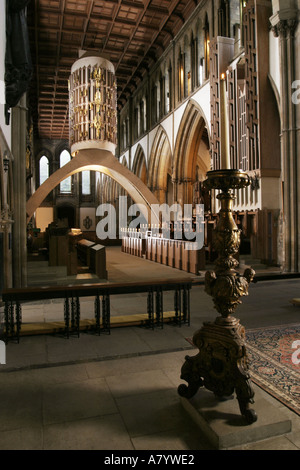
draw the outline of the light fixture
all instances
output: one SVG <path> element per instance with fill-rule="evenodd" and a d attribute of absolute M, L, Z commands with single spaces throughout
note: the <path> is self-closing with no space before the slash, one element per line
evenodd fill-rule
<path fill-rule="evenodd" d="M 112 63 L 96 54 L 85 53 L 72 65 L 71 74 L 69 80 L 69 99 L 70 141 L 71 153 L 74 157 L 81 149 L 103 149 L 115 153 L 117 142 L 117 87 L 114 67 Z"/>
<path fill-rule="evenodd" d="M 10 161 L 9 159 L 7 150 L 5 150 L 3 156 L 3 166 L 5 173 L 7 173 L 9 169 L 9 161 Z"/>

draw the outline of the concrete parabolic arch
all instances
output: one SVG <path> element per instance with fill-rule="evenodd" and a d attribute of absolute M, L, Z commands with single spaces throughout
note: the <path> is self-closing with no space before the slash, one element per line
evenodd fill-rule
<path fill-rule="evenodd" d="M 34 193 L 27 202 L 26 207 L 27 223 L 28 223 L 40 205 L 50 192 L 62 181 L 66 178 L 72 175 L 85 170 L 99 171 L 109 176 L 121 185 L 131 197 L 135 203 L 140 205 L 141 212 L 148 221 L 154 224 L 159 224 L 159 218 L 153 207 L 158 204 L 157 199 L 142 181 L 127 168 L 119 163 L 115 156 L 109 151 L 101 149 L 87 149 L 85 150 L 80 150 L 76 156 L 68 163 L 51 175 Z"/>

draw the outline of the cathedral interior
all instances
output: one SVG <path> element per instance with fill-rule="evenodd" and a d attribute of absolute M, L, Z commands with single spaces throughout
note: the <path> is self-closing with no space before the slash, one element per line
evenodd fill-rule
<path fill-rule="evenodd" d="M 57 450 L 174 451 L 181 452 L 217 449 L 270 450 L 300 450 L 300 325 L 299 321 L 300 235 L 300 131 L 300 0 L 8 0 L 1 2 L 0 93 L 0 373 L 0 450 Z M 223 399 L 236 391 L 237 399 Z"/>

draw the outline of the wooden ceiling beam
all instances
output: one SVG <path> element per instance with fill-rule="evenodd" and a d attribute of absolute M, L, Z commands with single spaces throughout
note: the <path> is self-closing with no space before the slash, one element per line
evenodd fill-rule
<path fill-rule="evenodd" d="M 173 39 L 194 6 L 194 0 L 173 0 L 169 2 L 153 0 L 108 0 L 98 5 L 96 0 L 89 0 L 70 3 L 66 0 L 61 0 L 58 7 L 53 7 L 54 2 L 46 0 L 36 0 L 28 6 L 28 23 L 35 70 L 29 95 L 33 108 L 33 116 L 36 121 L 40 117 L 39 128 L 41 134 L 55 135 L 68 133 L 68 80 L 73 63 L 78 59 L 79 50 L 102 52 L 115 66 L 118 89 L 118 107 L 123 105 L 149 69 L 154 60 L 161 55 L 169 39 Z M 54 125 L 60 125 L 60 129 L 55 130 Z M 101 4 L 103 8 L 103 15 L 101 11 Z"/>
<path fill-rule="evenodd" d="M 152 40 L 148 46 L 144 54 L 145 56 L 148 54 L 159 35 L 169 20 L 171 16 L 176 9 L 178 5 L 180 2 L 180 0 L 172 0 L 172 2 L 169 8 L 169 11 L 168 16 L 164 17 L 160 25 L 159 31 L 157 31 L 152 39 Z M 127 85 L 129 83 L 132 77 L 131 75 L 127 81 Z M 139 66 L 137 66 L 136 70 L 137 70 Z M 119 93 L 122 94 L 122 91 Z"/>

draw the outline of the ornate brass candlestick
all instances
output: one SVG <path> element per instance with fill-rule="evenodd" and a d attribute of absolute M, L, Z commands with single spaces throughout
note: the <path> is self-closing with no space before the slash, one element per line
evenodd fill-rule
<path fill-rule="evenodd" d="M 240 297 L 248 295 L 248 286 L 254 278 L 255 272 L 251 269 L 247 269 L 242 277 L 236 270 L 239 263 L 234 257 L 238 252 L 240 244 L 240 231 L 237 227 L 233 217 L 232 208 L 235 197 L 232 190 L 244 188 L 250 184 L 250 179 L 246 173 L 238 170 L 209 171 L 205 185 L 209 189 L 218 189 L 222 192 L 217 196 L 221 203 L 220 218 L 214 234 L 214 245 L 218 255 L 215 271 L 206 272 L 205 283 L 205 290 L 213 299 L 215 307 L 221 316 L 217 317 L 214 323 L 204 323 L 203 327 L 193 335 L 193 344 L 199 348 L 198 356 L 192 357 L 187 356 L 181 371 L 181 378 L 188 382 L 188 386 L 181 384 L 178 388 L 178 392 L 182 397 L 191 398 L 196 394 L 200 387 L 204 387 L 213 392 L 219 398 L 231 396 L 235 390 L 241 413 L 249 425 L 257 420 L 256 412 L 248 407 L 253 403 L 254 393 L 250 378 L 247 354 L 245 344 L 245 329 L 241 326 L 240 321 L 232 316 L 241 302 Z"/>

